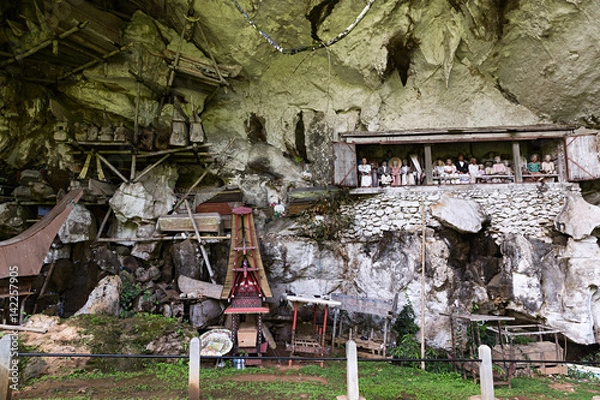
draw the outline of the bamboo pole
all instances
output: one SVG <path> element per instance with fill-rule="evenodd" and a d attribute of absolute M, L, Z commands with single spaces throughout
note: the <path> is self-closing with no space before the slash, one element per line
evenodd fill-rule
<path fill-rule="evenodd" d="M 50 265 L 50 267 L 41 289 L 37 297 L 34 307 L 33 314 L 35 314 L 37 310 L 38 303 L 37 300 L 41 297 L 42 297 L 44 293 L 51 278 L 51 276 L 55 268 L 56 262 L 57 261 L 53 261 Z"/>
<path fill-rule="evenodd" d="M 97 153 L 97 157 L 99 157 L 101 161 L 105 164 L 118 176 L 123 180 L 123 182 L 127 183 L 129 182 L 127 178 L 120 173 L 107 159 L 101 155 Z"/>
<path fill-rule="evenodd" d="M 163 162 L 168 158 L 170 157 L 170 154 L 167 154 L 154 163 L 145 168 L 138 176 L 132 179 L 132 183 L 137 183 L 140 179 L 152 170 Z"/>
<path fill-rule="evenodd" d="M 199 244 L 206 267 L 209 273 L 210 279 L 213 284 L 216 284 L 216 282 L 212 268 L 205 248 L 195 220 L 191 209 L 187 200 L 187 198 L 184 202 L 189 216 L 191 220 L 197 240 Z"/>
<path fill-rule="evenodd" d="M 96 241 L 100 240 L 100 237 L 105 226 L 112 211 L 112 209 L 110 206 L 103 219 L 97 234 L 96 237 L 97 238 Z"/>
<path fill-rule="evenodd" d="M 77 73 L 93 66 L 103 61 L 105 61 L 109 58 L 113 56 L 121 53 L 124 51 L 128 50 L 131 45 L 128 44 L 108 53 L 104 54 L 101 58 L 94 60 L 77 67 L 58 78 L 59 81 L 67 78 Z"/>
<path fill-rule="evenodd" d="M 39 51 L 43 49 L 51 44 L 56 40 L 60 40 L 65 38 L 78 31 L 85 28 L 89 23 L 89 21 L 85 21 L 78 24 L 72 28 L 55 37 L 51 39 L 46 40 L 34 46 L 28 50 L 23 53 L 14 56 L 10 59 L 4 61 L 0 63 L 0 68 L 13 63 L 34 54 Z"/>
<path fill-rule="evenodd" d="M 421 358 L 424 359 L 425 357 L 425 242 L 426 233 L 425 224 L 425 206 L 424 199 L 422 196 L 421 200 L 422 216 L 421 214 L 422 233 L 421 256 L 421 269 L 422 267 L 421 276 L 421 328 Z M 421 360 L 421 369 L 424 370 L 426 369 L 425 362 Z"/>
<path fill-rule="evenodd" d="M 145 238 L 100 238 L 95 241 L 101 243 L 107 243 L 130 242 L 134 242 L 136 243 L 141 242 L 168 241 L 183 240 L 188 238 L 192 239 L 196 239 L 197 237 L 193 235 L 184 237 L 170 236 L 159 237 Z M 200 239 L 205 240 L 229 240 L 231 236 L 201 236 Z"/>
<path fill-rule="evenodd" d="M 191 192 L 204 178 L 208 173 L 209 169 L 212 165 L 216 163 L 216 159 L 208 166 L 207 167 L 203 174 L 198 178 L 175 205 L 172 210 L 176 210 L 187 198 Z M 225 148 L 222 153 L 224 154 L 228 149 L 231 145 L 235 139 L 231 139 Z"/>

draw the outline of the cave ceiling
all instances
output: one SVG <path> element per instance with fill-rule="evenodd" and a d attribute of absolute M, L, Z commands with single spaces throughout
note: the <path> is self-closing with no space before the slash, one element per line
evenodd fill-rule
<path fill-rule="evenodd" d="M 600 114 L 596 100 L 600 91 L 600 73 L 598 68 L 600 27 L 590 22 L 600 19 L 599 2 L 564 1 L 522 2 L 515 0 L 356 1 L 338 0 L 227 0 L 129 0 L 22 0 L 0 4 L 0 154 L 9 165 L 19 168 L 53 149 L 36 138 L 50 138 L 54 124 L 61 120 L 101 125 L 108 117 L 113 124 L 169 126 L 176 96 L 187 115 L 200 113 L 213 142 L 247 136 L 252 117 L 264 122 L 264 141 L 282 151 L 295 153 L 295 131 L 301 119 L 309 140 L 320 144 L 342 131 L 473 126 L 528 125 L 554 122 L 597 128 Z M 326 136 L 310 139 L 311 130 Z"/>

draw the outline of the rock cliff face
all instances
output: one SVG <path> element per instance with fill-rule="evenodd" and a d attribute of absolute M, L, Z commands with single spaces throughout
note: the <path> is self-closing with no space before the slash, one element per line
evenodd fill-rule
<path fill-rule="evenodd" d="M 138 125 L 140 146 L 145 132 L 151 132 L 150 147 L 156 147 L 171 127 L 177 97 L 185 116 L 200 115 L 212 152 L 219 153 L 229 146 L 221 163 L 164 168 L 155 180 L 164 184 L 166 203 L 117 209 L 123 231 L 132 231 L 167 210 L 175 186 L 186 186 L 185 178 L 209 170 L 213 183 L 240 185 L 248 204 L 263 208 L 275 198 L 285 200 L 287 188 L 307 185 L 301 174 L 307 168 L 313 184 L 331 184 L 331 143 L 343 132 L 353 130 L 379 131 L 418 128 L 494 126 L 563 123 L 598 128 L 600 71 L 597 67 L 600 8 L 593 2 L 566 0 L 535 1 L 493 0 L 374 1 L 368 9 L 365 2 L 328 0 L 239 0 L 239 4 L 256 25 L 282 47 L 292 49 L 331 40 L 363 16 L 351 32 L 332 45 L 293 54 L 280 53 L 248 23 L 233 1 L 140 0 L 133 2 L 67 0 L 40 3 L 27 0 L 0 5 L 0 178 L 14 184 L 17 169 L 45 166 L 54 189 L 67 189 L 70 174 L 80 173 L 71 150 L 52 139 L 58 123 L 68 122 L 69 136 L 84 128 L 124 125 L 131 133 Z M 428 341 L 447 347 L 446 321 L 433 317 L 440 311 L 457 310 L 470 311 L 474 303 L 496 311 L 509 310 L 565 330 L 570 338 L 583 344 L 600 341 L 598 246 L 594 235 L 598 211 L 591 206 L 587 221 L 578 221 L 577 208 L 569 202 L 561 215 L 554 219 L 563 204 L 558 201 L 547 205 L 553 216 L 537 224 L 516 216 L 487 223 L 483 215 L 460 234 L 435 222 L 427 228 L 427 301 Z M 278 289 L 322 293 L 339 292 L 389 299 L 401 291 L 414 303 L 420 294 L 420 243 L 418 223 L 394 223 L 366 238 L 354 226 L 343 239 L 318 246 L 314 241 L 265 226 L 263 248 L 271 280 Z M 100 63 L 73 62 L 90 49 L 56 37 L 89 16 L 94 39 L 106 42 Z M 210 73 L 219 83 L 210 85 L 174 66 L 177 60 Z M 117 196 L 134 199 L 140 193 L 153 192 L 141 182 L 120 188 Z M 17 233 L 22 225 L 14 219 L 0 227 L 9 236 Z M 102 32 L 98 20 L 115 29 Z M 157 266 L 168 270 L 169 260 Z M 578 192 L 572 201 L 583 202 Z M 364 213 L 357 213 L 358 228 Z"/>

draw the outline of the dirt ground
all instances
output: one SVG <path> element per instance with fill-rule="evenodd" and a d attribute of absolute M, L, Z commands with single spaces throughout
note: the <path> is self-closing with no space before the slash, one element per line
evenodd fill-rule
<path fill-rule="evenodd" d="M 156 378 L 152 376 L 114 379 L 109 378 L 95 379 L 70 379 L 66 381 L 46 381 L 38 382 L 31 386 L 27 386 L 13 393 L 13 399 L 70 399 L 75 398 L 107 400 L 112 400 L 126 398 L 151 400 L 156 399 L 166 400 L 171 399 L 187 399 L 187 390 L 170 390 L 157 384 Z M 232 376 L 227 379 L 239 382 L 289 382 L 293 383 L 312 382 L 327 384 L 327 380 L 321 377 L 290 375 L 258 374 Z"/>

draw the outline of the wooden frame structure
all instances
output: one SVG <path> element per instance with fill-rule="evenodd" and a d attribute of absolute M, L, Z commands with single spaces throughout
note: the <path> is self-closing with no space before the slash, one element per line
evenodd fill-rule
<path fill-rule="evenodd" d="M 497 342 L 501 344 L 492 349 L 493 356 L 498 356 L 504 359 L 509 359 L 513 360 L 520 359 L 559 361 L 564 361 L 564 356 L 566 349 L 561 348 L 558 341 L 558 335 L 562 331 L 540 324 L 526 324 L 522 325 L 508 325 L 495 327 L 491 326 L 486 327 L 487 330 L 497 335 Z M 533 343 L 543 344 L 543 338 L 547 335 L 553 336 L 553 341 L 552 345 L 545 348 L 539 349 L 532 348 L 533 346 L 524 345 L 520 347 L 514 340 L 519 337 L 530 337 L 534 339 Z M 552 366 L 547 366 L 546 363 L 534 363 L 533 367 L 539 367 L 539 371 L 543 374 L 547 375 L 554 374 L 564 374 L 568 371 L 565 365 L 559 363 Z M 531 363 L 527 363 L 524 365 L 517 363 L 513 363 L 513 367 L 508 370 L 513 375 L 518 367 L 525 368 L 528 374 L 532 374 Z M 546 351 L 551 347 L 552 351 Z"/>
<path fill-rule="evenodd" d="M 473 358 L 478 357 L 478 347 L 482 344 L 481 339 L 481 333 L 479 330 L 479 324 L 489 322 L 496 323 L 500 331 L 503 322 L 514 321 L 514 317 L 488 315 L 468 314 L 454 314 L 440 313 L 440 316 L 450 317 L 452 348 L 452 355 L 454 359 L 458 356 L 457 351 L 459 347 L 457 341 L 456 326 L 457 320 L 469 324 L 474 334 L 473 340 L 471 344 L 471 348 L 466 349 L 467 356 Z M 468 371 L 472 372 L 478 370 L 478 363 L 467 363 L 463 365 L 463 376 Z M 502 368 L 504 372 L 504 376 L 507 380 L 509 387 L 510 383 L 511 374 L 510 370 L 511 366 L 505 363 Z M 474 373 L 475 380 L 478 374 Z M 461 356 L 464 356 L 462 349 Z M 502 340 L 500 343 L 503 346 Z"/>
<path fill-rule="evenodd" d="M 286 350 L 290 352 L 290 356 L 293 356 L 295 352 L 317 354 L 322 356 L 330 350 L 325 343 L 327 320 L 329 312 L 329 308 L 342 305 L 340 301 L 332 300 L 316 297 L 289 295 L 286 299 L 293 303 L 294 310 L 291 337 L 291 343 L 286 344 Z M 312 332 L 307 335 L 297 335 L 298 311 L 300 303 L 313 304 L 313 311 Z M 320 326 L 317 321 L 317 313 L 318 305 L 324 305 L 323 322 Z M 292 366 L 293 360 L 289 359 L 289 366 Z M 320 365 L 323 366 L 322 360 Z"/>
<path fill-rule="evenodd" d="M 400 131 L 370 132 L 355 131 L 343 133 L 339 142 L 332 143 L 334 158 L 334 184 L 353 187 L 358 185 L 357 168 L 357 146 L 375 145 L 379 146 L 394 145 L 417 145 L 421 147 L 426 186 L 435 184 L 432 166 L 432 146 L 456 143 L 470 143 L 501 142 L 510 143 L 515 176 L 507 176 L 503 179 L 518 183 L 534 178 L 556 178 L 559 182 L 600 179 L 600 162 L 597 156 L 599 150 L 596 138 L 598 132 L 592 131 L 583 132 L 575 131 L 575 127 L 559 125 L 535 125 L 533 126 L 521 126 L 435 129 L 420 129 Z M 521 144 L 538 140 L 551 140 L 556 142 L 557 174 L 522 176 Z"/>

